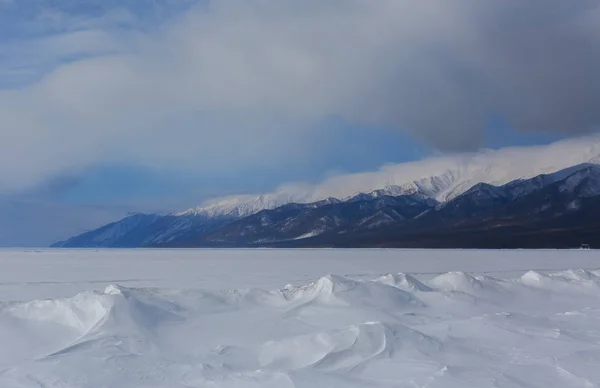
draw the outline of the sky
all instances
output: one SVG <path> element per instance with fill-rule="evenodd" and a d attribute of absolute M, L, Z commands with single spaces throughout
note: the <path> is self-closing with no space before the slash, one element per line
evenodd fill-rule
<path fill-rule="evenodd" d="M 0 0 L 0 245 L 44 245 L 137 211 L 177 212 L 210 198 L 240 193 L 268 192 L 286 182 L 317 182 L 337 174 L 375 170 L 381 165 L 485 148 L 543 144 L 596 131 L 600 126 L 600 0 L 546 0 L 487 2 L 472 0 L 414 2 L 407 0 L 103 0 Z"/>

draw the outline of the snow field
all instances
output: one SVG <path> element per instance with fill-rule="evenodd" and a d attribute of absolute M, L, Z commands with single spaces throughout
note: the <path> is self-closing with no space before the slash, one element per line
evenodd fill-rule
<path fill-rule="evenodd" d="M 134 287 L 112 284 L 95 291 L 84 291 L 72 296 L 28 301 L 5 301 L 0 303 L 0 387 L 90 387 L 421 387 L 599 387 L 600 381 L 600 275 L 599 269 L 508 271 L 488 261 L 488 267 L 497 272 L 484 274 L 454 270 L 438 274 L 406 273 L 363 274 L 358 261 L 333 259 L 344 252 L 307 251 L 302 254 L 322 257 L 321 269 L 330 269 L 334 260 L 341 275 L 325 275 L 306 282 L 273 288 L 261 287 L 235 288 Z M 571 262 L 592 264 L 596 260 L 593 252 L 562 252 L 565 269 Z M 361 251 L 373 269 L 400 264 L 375 251 Z M 463 257 L 477 254 L 485 264 L 484 252 L 465 253 L 446 251 L 456 267 L 476 267 Z M 558 266 L 558 260 L 520 252 L 529 258 L 526 264 Z M 435 263 L 436 252 L 423 251 L 415 256 L 430 257 L 429 267 Z M 212 260 L 196 265 L 214 273 Z M 319 262 L 308 259 L 302 264 L 316 266 L 305 272 L 317 271 Z M 263 251 L 242 251 L 249 256 L 265 257 Z M 299 257 L 286 267 L 294 272 Z M 263 272 L 260 276 L 268 283 L 273 280 Z M 409 251 L 395 251 L 395 255 L 415 254 Z M 164 260 L 163 269 L 167 270 L 170 260 Z M 294 277 L 280 274 L 281 281 Z M 518 253 L 502 252 L 507 257 Z"/>

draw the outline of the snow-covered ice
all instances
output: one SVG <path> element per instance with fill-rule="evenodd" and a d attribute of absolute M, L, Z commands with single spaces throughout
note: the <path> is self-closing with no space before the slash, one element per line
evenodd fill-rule
<path fill-rule="evenodd" d="M 0 387 L 91 388 L 118 387 L 136 388 L 147 387 L 433 387 L 527 387 L 600 387 L 600 253 L 595 251 L 355 250 L 0 250 Z"/>

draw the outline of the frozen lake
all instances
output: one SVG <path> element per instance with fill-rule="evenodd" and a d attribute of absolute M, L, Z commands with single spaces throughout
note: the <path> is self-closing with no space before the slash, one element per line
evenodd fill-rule
<path fill-rule="evenodd" d="M 25 300 L 72 296 L 76 293 L 93 289 L 101 290 L 112 283 L 130 287 L 193 288 L 213 290 L 225 289 L 256 288 L 277 289 L 289 284 L 305 284 L 328 274 L 368 279 L 391 273 L 404 272 L 426 279 L 445 272 L 460 271 L 504 277 L 514 277 L 530 270 L 550 271 L 574 268 L 585 269 L 600 269 L 600 251 L 588 250 L 561 251 L 557 250 L 521 251 L 467 250 L 299 250 L 221 250 L 183 249 L 179 250 L 141 249 L 120 250 L 116 249 L 93 250 L 63 249 L 28 249 L 16 250 L 0 249 L 0 300 Z"/>
<path fill-rule="evenodd" d="M 354 250 L 23 250 L 0 250 L 0 387 L 169 387 L 529 387 L 600 387 L 600 251 Z"/>

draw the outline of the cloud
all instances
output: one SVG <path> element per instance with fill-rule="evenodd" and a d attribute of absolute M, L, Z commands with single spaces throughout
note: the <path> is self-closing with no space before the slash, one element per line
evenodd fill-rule
<path fill-rule="evenodd" d="M 225 209 L 242 204 L 247 208 L 255 205 L 261 208 L 272 208 L 292 202 L 301 203 L 309 203 L 332 197 L 340 199 L 346 199 L 360 193 L 368 193 L 391 186 L 399 186 L 409 190 L 418 187 L 421 193 L 434 197 L 441 202 L 450 199 L 479 183 L 483 182 L 495 185 L 502 185 L 518 179 L 528 179 L 539 175 L 552 173 L 586 163 L 600 163 L 600 134 L 596 134 L 561 140 L 546 145 L 509 147 L 498 149 L 482 149 L 478 151 L 435 156 L 415 161 L 384 165 L 373 171 L 357 173 L 342 173 L 331 176 L 317 183 L 295 182 L 284 183 L 272 192 L 256 194 L 244 194 L 219 197 L 205 201 L 198 209 L 214 208 Z"/>
<path fill-rule="evenodd" d="M 105 160 L 159 167 L 164 165 L 215 171 L 282 163 L 309 157 L 323 130 L 322 119 L 335 116 L 355 125 L 385 127 L 404 131 L 444 152 L 478 148 L 489 118 L 498 116 L 521 131 L 546 131 L 570 135 L 592 131 L 600 126 L 600 0 L 583 0 L 576 2 L 548 0 L 482 2 L 477 0 L 444 1 L 362 0 L 218 0 L 200 2 L 175 16 L 149 26 L 126 15 L 140 11 L 137 7 L 118 13 L 120 7 L 95 9 L 93 19 L 70 13 L 74 2 L 60 11 L 58 35 L 37 39 L 35 44 L 42 45 L 40 63 L 54 63 L 36 82 L 0 91 L 0 190 L 14 190 L 33 185 L 58 174 L 75 171 Z M 127 28 L 106 21 L 106 15 L 118 15 Z"/>

